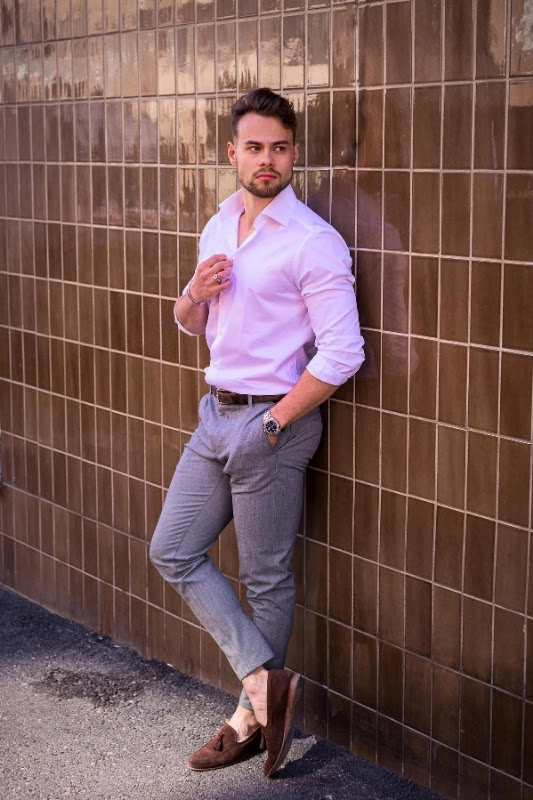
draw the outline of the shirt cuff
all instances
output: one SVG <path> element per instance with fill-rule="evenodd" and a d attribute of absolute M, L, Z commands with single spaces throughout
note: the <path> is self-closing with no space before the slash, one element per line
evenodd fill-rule
<path fill-rule="evenodd" d="M 332 362 L 318 351 L 306 367 L 309 372 L 316 378 L 321 381 L 330 385 L 339 386 L 346 382 L 349 378 L 357 372 L 364 360 L 364 353 L 362 352 L 356 356 L 350 364 L 341 364 Z"/>

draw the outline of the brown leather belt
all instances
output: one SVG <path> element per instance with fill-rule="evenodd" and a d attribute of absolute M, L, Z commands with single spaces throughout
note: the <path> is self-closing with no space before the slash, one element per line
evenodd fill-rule
<path fill-rule="evenodd" d="M 284 395 L 252 395 L 235 393 L 212 386 L 210 388 L 210 394 L 215 396 L 219 404 L 226 405 L 247 405 L 250 403 L 275 402 L 281 400 Z"/>

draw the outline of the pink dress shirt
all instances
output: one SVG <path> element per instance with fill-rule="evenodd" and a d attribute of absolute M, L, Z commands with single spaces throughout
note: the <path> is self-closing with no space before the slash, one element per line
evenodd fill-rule
<path fill-rule="evenodd" d="M 356 372 L 364 360 L 363 346 L 353 285 L 350 254 L 341 236 L 326 222 L 298 200 L 290 186 L 276 196 L 256 218 L 253 233 L 238 247 L 238 220 L 244 209 L 241 189 L 220 204 L 220 210 L 206 225 L 200 239 L 199 262 L 216 253 L 223 253 L 233 261 L 230 287 L 210 302 L 206 338 L 210 353 L 210 363 L 205 372 L 207 383 L 231 391 L 247 394 L 285 394 L 295 385 L 304 369 L 326 384 L 340 385 Z"/>

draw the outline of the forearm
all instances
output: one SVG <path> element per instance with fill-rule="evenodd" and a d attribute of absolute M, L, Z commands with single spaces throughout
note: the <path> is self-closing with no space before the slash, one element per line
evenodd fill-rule
<path fill-rule="evenodd" d="M 197 305 L 192 302 L 186 293 L 179 297 L 175 304 L 174 311 L 176 317 L 184 328 L 191 334 L 198 335 L 205 333 L 208 314 L 208 304 Z"/>
<path fill-rule="evenodd" d="M 232 263 L 224 254 L 216 254 L 198 264 L 193 277 L 188 287 L 188 291 L 179 297 L 175 304 L 174 311 L 176 318 L 186 331 L 194 335 L 200 335 L 205 333 L 209 310 L 208 304 L 220 293 L 227 290 L 231 284 L 230 278 Z"/>
<path fill-rule="evenodd" d="M 339 386 L 326 383 L 318 379 L 305 369 L 297 383 L 271 410 L 272 415 L 280 424 L 282 428 L 296 421 L 328 399 L 336 390 Z"/>

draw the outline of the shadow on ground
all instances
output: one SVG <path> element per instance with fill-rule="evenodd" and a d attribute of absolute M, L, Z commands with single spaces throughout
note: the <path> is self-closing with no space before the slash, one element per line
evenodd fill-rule
<path fill-rule="evenodd" d="M 229 768 L 207 773 L 190 772 L 186 767 L 186 757 L 204 743 L 231 713 L 235 700 L 231 695 L 208 686 L 161 663 L 144 659 L 136 652 L 58 616 L 0 587 L 0 772 L 2 776 L 1 800 L 58 800 L 63 797 L 92 800 L 439 800 L 438 795 L 314 736 L 297 731 L 286 765 L 269 781 L 263 777 L 264 754 Z"/>

